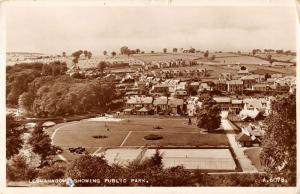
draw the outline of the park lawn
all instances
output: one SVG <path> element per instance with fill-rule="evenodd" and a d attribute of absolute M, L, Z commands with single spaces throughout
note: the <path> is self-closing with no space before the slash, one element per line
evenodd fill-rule
<path fill-rule="evenodd" d="M 125 140 L 124 146 L 228 146 L 228 140 L 226 135 L 224 134 L 204 134 L 193 132 L 187 133 L 189 132 L 163 132 L 163 131 L 152 133 L 154 132 L 139 132 L 135 131 L 137 132 L 132 132 L 126 141 Z M 145 136 L 150 134 L 156 134 L 160 135 L 164 138 L 160 140 L 145 140 L 144 137 Z"/>
<path fill-rule="evenodd" d="M 100 147 L 106 148 L 109 147 L 119 147 L 131 130 L 131 133 L 123 146 L 132 146 L 159 145 L 168 146 L 166 145 L 175 146 L 228 146 L 228 141 L 226 135 L 222 134 L 200 134 L 201 129 L 200 129 L 195 125 L 188 125 L 188 120 L 180 118 L 124 118 L 124 120 L 120 122 L 104 122 L 86 121 L 63 123 L 47 129 L 49 135 L 53 134 L 55 129 L 59 128 L 53 139 L 54 144 L 61 147 L 63 151 L 62 155 L 68 160 L 71 160 L 80 155 L 71 153 L 67 148 L 75 148 L 81 146 L 85 148 L 88 152 L 92 154 Z M 157 141 L 143 140 L 144 135 L 160 133 L 165 139 Z M 97 139 L 92 137 L 95 135 L 106 135 L 108 138 Z M 155 129 L 158 125 L 161 129 Z"/>
<path fill-rule="evenodd" d="M 54 140 L 54 144 L 63 147 L 75 147 L 82 146 L 88 148 L 108 147 L 113 146 L 118 146 L 120 145 L 127 134 L 127 132 L 123 131 L 107 131 L 99 129 L 100 130 L 94 130 L 87 129 L 83 130 L 74 131 L 70 130 L 61 130 L 56 133 Z M 106 135 L 107 137 L 108 138 L 97 139 L 92 137 L 97 135 Z"/>
<path fill-rule="evenodd" d="M 245 150 L 244 152 L 247 157 L 251 160 L 252 164 L 256 167 L 259 172 L 263 172 L 264 171 L 264 167 L 261 163 L 260 159 L 260 155 L 262 148 L 258 147 L 254 148 L 250 148 Z"/>

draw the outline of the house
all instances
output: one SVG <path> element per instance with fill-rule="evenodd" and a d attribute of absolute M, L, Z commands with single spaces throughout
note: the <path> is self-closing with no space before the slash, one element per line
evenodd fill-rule
<path fill-rule="evenodd" d="M 252 90 L 259 91 L 267 91 L 271 90 L 270 86 L 264 83 L 256 83 L 258 84 L 254 84 L 252 87 Z"/>
<path fill-rule="evenodd" d="M 271 78 L 282 78 L 283 76 L 283 75 L 278 73 L 277 74 L 273 74 L 272 73 Z"/>
<path fill-rule="evenodd" d="M 271 103 L 272 99 L 270 98 L 247 98 L 243 100 L 244 107 L 243 110 L 240 111 L 239 116 L 242 120 L 246 120 L 248 119 L 253 120 L 257 119 L 260 115 L 264 116 L 268 116 L 271 112 Z"/>
<path fill-rule="evenodd" d="M 243 81 L 243 85 L 245 89 L 249 89 L 253 87 L 252 86 L 256 83 L 256 79 L 251 75 L 245 75 L 247 76 L 243 76 L 243 77 L 239 79 Z"/>
<path fill-rule="evenodd" d="M 249 69 L 243 69 L 245 70 L 240 69 L 237 74 L 240 76 L 243 76 L 250 75 L 250 74 L 248 70 Z"/>
<path fill-rule="evenodd" d="M 228 97 L 214 97 L 213 100 L 215 100 L 218 105 L 220 105 L 222 111 L 228 111 L 231 105 L 231 99 Z"/>
<path fill-rule="evenodd" d="M 290 85 L 286 82 L 283 80 L 279 80 L 275 81 L 275 86 L 277 91 L 284 91 L 288 92 L 290 89 Z"/>
<path fill-rule="evenodd" d="M 215 90 L 222 91 L 227 91 L 228 89 L 227 88 L 228 86 L 225 80 L 217 80 L 216 82 L 215 80 L 214 88 Z"/>
<path fill-rule="evenodd" d="M 231 113 L 232 112 L 236 114 L 239 114 L 240 112 L 243 108 L 243 100 L 237 99 L 232 99 L 231 101 L 231 105 L 229 109 Z"/>
<path fill-rule="evenodd" d="M 254 74 L 250 75 L 256 80 L 256 83 L 260 83 L 265 81 L 265 75 Z"/>
<path fill-rule="evenodd" d="M 162 95 L 160 96 L 165 95 L 169 93 L 169 86 L 165 84 L 157 84 L 153 86 L 150 92 L 152 93 L 150 94 L 157 94 L 158 96 L 160 95 Z"/>
<path fill-rule="evenodd" d="M 124 78 L 119 82 L 122 83 L 134 83 L 135 81 L 133 77 L 134 76 L 129 75 L 131 74 L 126 74 Z"/>
<path fill-rule="evenodd" d="M 134 113 L 133 109 L 129 108 L 125 109 L 124 108 L 123 113 L 126 115 L 130 115 L 134 114 Z"/>
<path fill-rule="evenodd" d="M 148 115 L 149 114 L 149 110 L 145 107 L 140 108 L 142 109 L 137 110 L 137 115 Z"/>
<path fill-rule="evenodd" d="M 261 126 L 258 126 L 252 125 L 250 122 L 249 126 L 242 128 L 240 133 L 236 136 L 236 141 L 237 141 L 242 145 L 240 146 L 246 147 L 253 146 L 257 146 L 261 145 L 262 136 L 264 135 L 264 130 L 262 130 Z"/>
<path fill-rule="evenodd" d="M 226 81 L 228 81 L 232 79 L 232 77 L 231 73 L 225 72 L 227 73 L 221 73 L 219 76 L 219 80 Z"/>
<path fill-rule="evenodd" d="M 184 101 L 182 99 L 176 98 L 169 98 L 167 105 L 168 103 L 168 110 L 170 113 L 171 114 L 176 114 L 174 115 L 180 114 L 178 115 L 183 114 L 183 112 L 186 112 L 183 109 Z"/>
<path fill-rule="evenodd" d="M 198 92 L 205 91 L 205 90 L 210 91 L 212 91 L 213 87 L 212 89 L 212 85 L 211 87 L 207 82 L 202 82 L 199 87 L 199 88 Z"/>
<path fill-rule="evenodd" d="M 247 147 L 252 146 L 254 138 L 253 140 L 253 138 L 249 133 L 241 132 L 235 137 L 236 141 L 240 143 L 242 147 Z"/>
<path fill-rule="evenodd" d="M 174 97 L 182 99 L 186 99 L 186 98 L 188 95 L 187 91 L 185 90 L 180 89 L 176 89 L 176 91 L 174 93 Z"/>
<path fill-rule="evenodd" d="M 176 85 L 176 89 L 179 90 L 186 90 L 187 88 L 187 82 L 180 82 L 180 83 Z"/>
<path fill-rule="evenodd" d="M 137 110 L 143 107 L 148 108 L 152 108 L 153 97 L 149 96 L 142 96 L 134 95 L 136 96 L 132 96 L 128 97 L 127 101 L 126 102 L 126 108 L 129 108 Z"/>
<path fill-rule="evenodd" d="M 193 82 L 188 85 L 196 91 L 198 91 L 200 86 L 200 83 L 198 82 Z"/>
<path fill-rule="evenodd" d="M 239 80 L 230 80 L 232 81 L 227 81 L 228 88 L 227 86 L 228 92 L 242 92 L 243 90 L 244 85 L 243 87 L 243 81 Z"/>
<path fill-rule="evenodd" d="M 154 111 L 156 114 L 161 113 L 163 114 L 166 113 L 166 112 L 168 108 L 168 98 L 164 96 L 159 97 L 155 98 L 153 102 L 154 110 Z"/>

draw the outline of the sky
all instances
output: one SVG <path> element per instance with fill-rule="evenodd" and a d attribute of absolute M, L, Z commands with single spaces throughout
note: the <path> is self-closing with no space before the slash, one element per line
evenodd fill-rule
<path fill-rule="evenodd" d="M 6 47 L 8 52 L 35 52 L 53 54 L 59 54 L 64 51 L 70 53 L 79 49 L 92 51 L 95 55 L 100 54 L 105 50 L 119 52 L 119 47 L 126 46 L 132 49 L 140 49 L 146 51 L 162 51 L 162 48 L 188 48 L 192 47 L 198 50 L 229 51 L 248 51 L 254 48 L 266 48 L 292 50 L 296 49 L 296 15 L 294 7 L 280 6 L 225 6 L 171 7 L 131 7 L 51 6 L 8 6 L 6 10 Z"/>

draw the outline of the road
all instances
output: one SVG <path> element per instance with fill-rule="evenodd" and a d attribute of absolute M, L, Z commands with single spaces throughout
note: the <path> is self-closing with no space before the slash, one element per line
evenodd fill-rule
<path fill-rule="evenodd" d="M 252 164 L 251 160 L 244 154 L 244 150 L 245 150 L 243 147 L 239 146 L 235 139 L 236 134 L 228 133 L 226 134 L 230 144 L 236 156 L 236 158 L 239 162 L 241 166 L 243 172 L 252 173 L 257 173 L 258 171 Z M 231 123 L 228 119 L 223 117 L 221 120 L 221 124 L 224 130 L 232 131 L 237 129 L 236 126 Z"/>

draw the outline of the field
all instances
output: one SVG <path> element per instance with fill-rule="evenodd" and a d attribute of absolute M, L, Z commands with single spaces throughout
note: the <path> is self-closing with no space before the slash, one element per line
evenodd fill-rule
<path fill-rule="evenodd" d="M 53 139 L 53 143 L 63 148 L 63 156 L 71 161 L 75 155 L 69 152 L 68 148 L 81 146 L 86 148 L 89 153 L 94 153 L 106 148 L 131 147 L 152 146 L 163 146 L 176 147 L 174 146 L 184 147 L 188 146 L 195 147 L 206 147 L 211 146 L 224 147 L 228 146 L 228 141 L 225 134 L 209 133 L 204 132 L 196 126 L 187 124 L 187 119 L 170 119 L 148 118 L 132 118 L 126 119 L 120 122 L 108 122 L 86 121 L 75 122 L 60 124 L 52 128 L 47 129 L 48 133 Z M 143 137 L 150 134 L 158 134 L 164 137 L 160 140 L 145 140 Z M 104 135 L 108 138 L 97 139 L 92 136 Z M 160 129 L 155 129 L 159 126 Z"/>
<path fill-rule="evenodd" d="M 203 58 L 203 53 L 169 53 L 165 54 L 161 53 L 151 54 L 138 54 L 131 56 L 145 62 L 158 61 L 166 61 L 178 59 L 182 59 L 191 60 L 195 59 L 198 63 L 202 63 L 204 64 L 194 66 L 190 66 L 167 68 L 170 69 L 177 69 L 181 70 L 188 69 L 202 69 L 206 68 L 209 72 L 210 76 L 206 79 L 214 80 L 219 78 L 220 73 L 230 73 L 236 75 L 239 69 L 238 65 L 226 65 L 229 64 L 239 64 L 247 67 L 249 71 L 257 74 L 261 74 L 270 73 L 268 74 L 280 73 L 286 75 L 296 75 L 296 67 L 294 66 L 289 67 L 281 66 L 271 66 L 267 60 L 263 60 L 256 57 L 248 56 L 244 56 L 232 53 L 226 52 L 221 53 L 211 53 L 210 56 L 215 55 L 216 57 L 214 61 Z M 273 56 L 280 58 L 295 58 L 292 56 Z"/>

